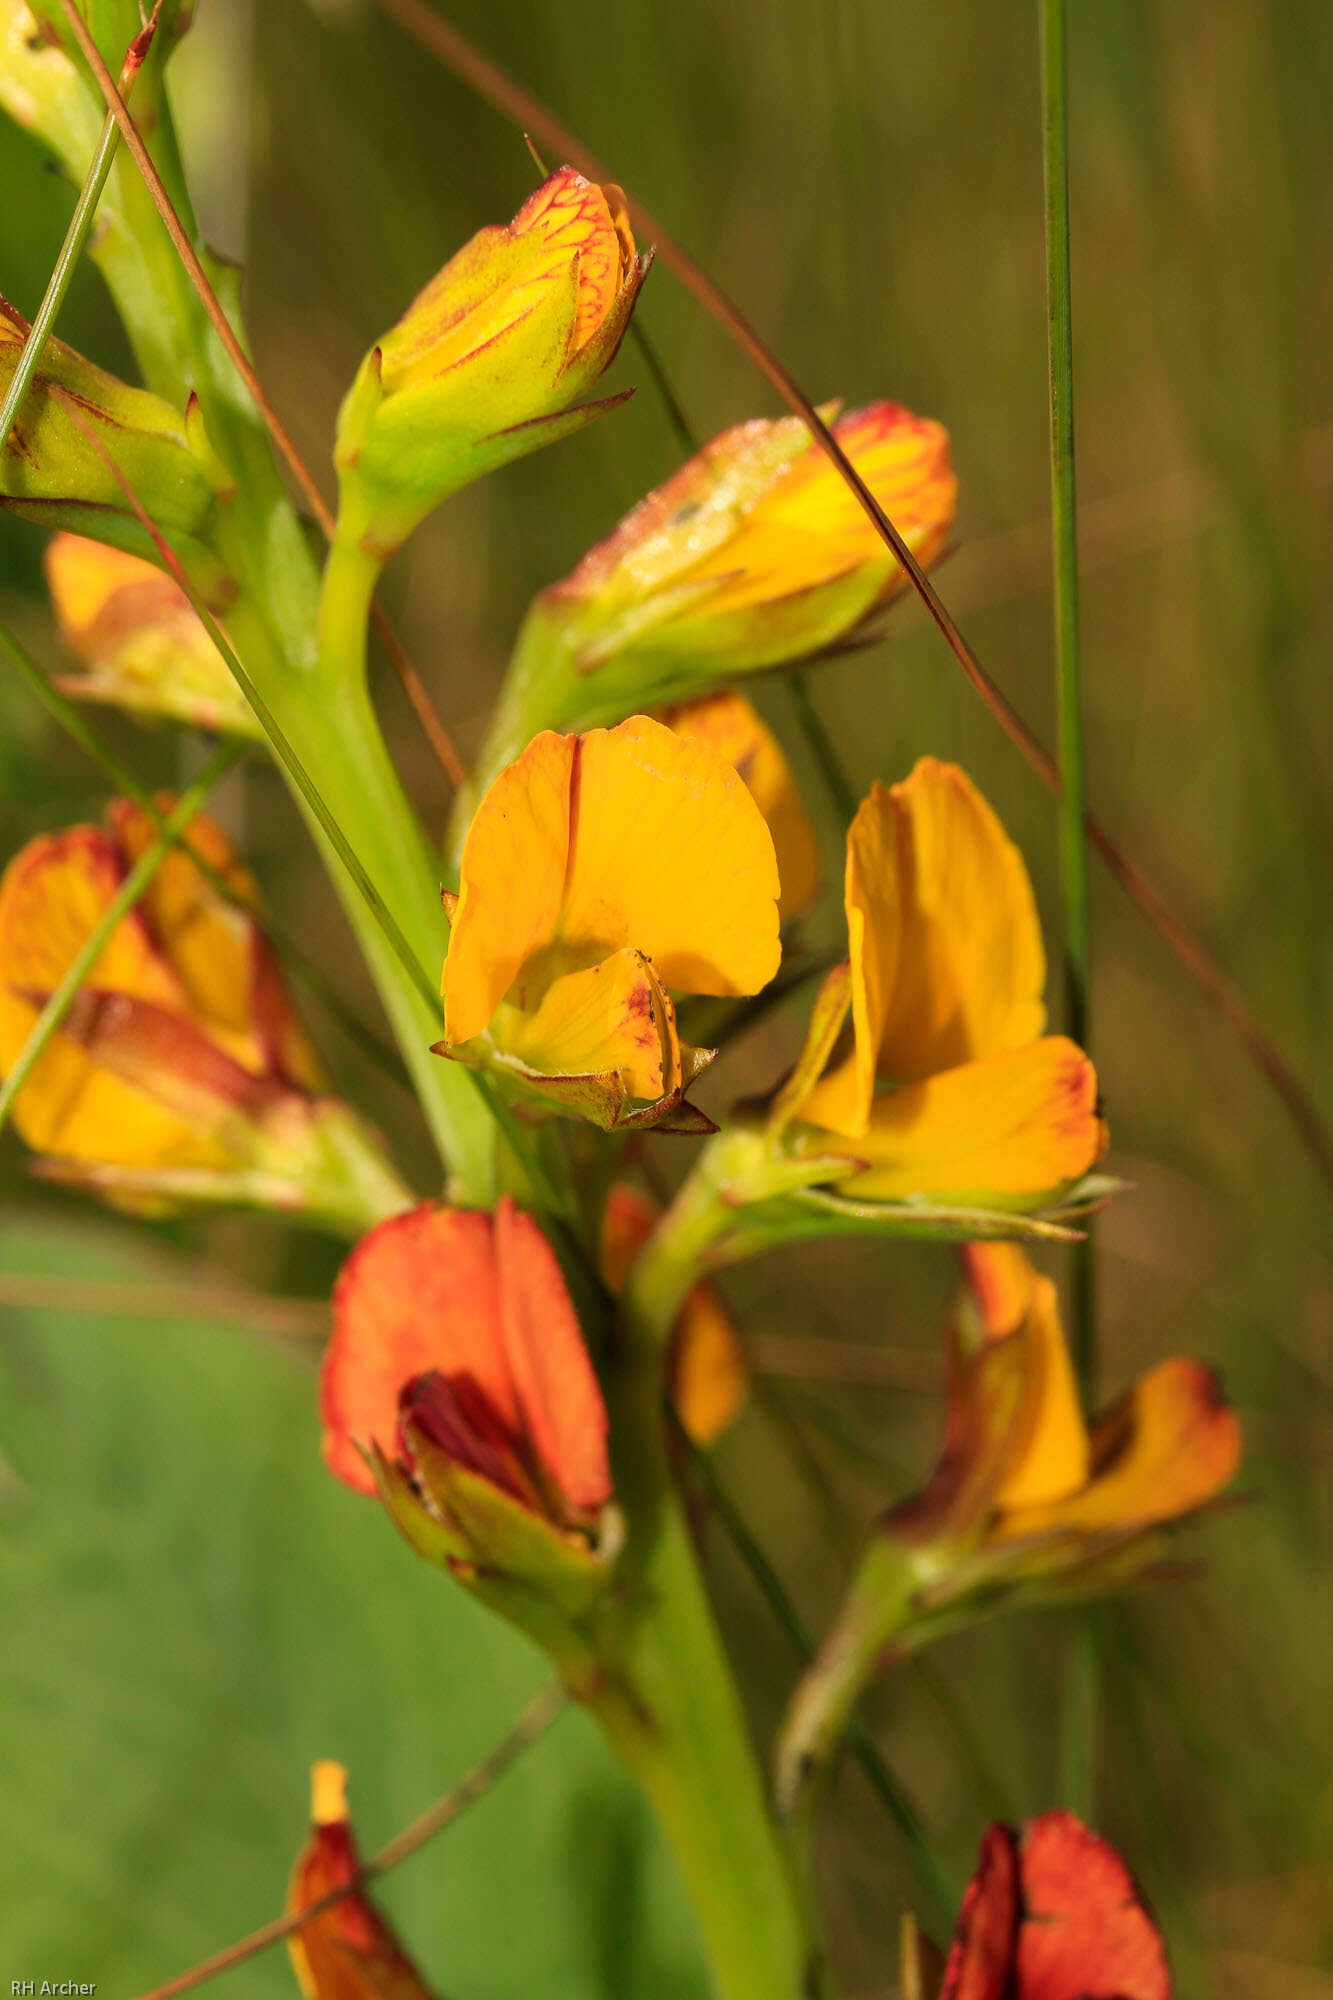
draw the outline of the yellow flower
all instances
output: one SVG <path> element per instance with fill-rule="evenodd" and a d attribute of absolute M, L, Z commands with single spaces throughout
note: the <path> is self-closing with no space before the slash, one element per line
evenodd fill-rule
<path fill-rule="evenodd" d="M 927 1490 L 892 1516 L 900 1533 L 980 1536 L 990 1568 L 1036 1563 L 1057 1571 L 1101 1559 L 1208 1504 L 1229 1483 L 1239 1465 L 1242 1443 L 1239 1422 L 1223 1401 L 1215 1372 L 1181 1356 L 1158 1362 L 1088 1427 L 1083 1415 L 1052 1281 L 1034 1271 L 1022 1251 L 1008 1244 L 972 1244 L 964 1252 L 969 1285 L 952 1332 L 950 1407 L 945 1453 Z"/>
<path fill-rule="evenodd" d="M 67 532 L 53 536 L 44 555 L 47 581 L 62 639 L 83 670 L 59 681 L 66 692 L 81 698 L 113 703 L 149 717 L 167 717 L 203 728 L 250 735 L 262 733 L 235 681 L 179 586 L 161 569 L 132 555 Z"/>
<path fill-rule="evenodd" d="M 345 1217 L 359 1227 L 403 1205 L 403 1190 L 382 1158 L 377 1141 L 336 1101 L 319 1097 L 320 1074 L 273 957 L 248 907 L 254 888 L 218 827 L 198 816 L 188 829 L 188 844 L 242 900 L 228 901 L 180 848 L 167 855 L 137 907 L 116 926 L 67 1015 L 17 1095 L 12 1115 L 24 1140 L 44 1156 L 47 1174 L 97 1190 L 119 1205 L 164 1209 L 191 1201 L 245 1200 Z M 0 884 L 0 1072 L 10 1069 L 46 1002 L 157 829 L 148 815 L 129 801 L 116 801 L 104 829 L 84 825 L 33 841 L 10 863 Z"/>
<path fill-rule="evenodd" d="M 708 1129 L 708 1121 L 683 1102 L 686 1089 L 712 1055 L 680 1043 L 670 994 L 743 995 L 759 991 L 778 969 L 778 882 L 772 839 L 758 808 L 733 768 L 712 749 L 642 716 L 579 737 L 543 733 L 489 786 L 469 829 L 462 853 L 460 893 L 448 901 L 452 928 L 443 977 L 445 1035 L 439 1053 L 492 1068 L 551 1107 L 605 1126 L 668 1122 L 684 1129 Z"/>
<path fill-rule="evenodd" d="M 1035 904 L 1023 861 L 992 810 L 960 768 L 926 758 L 901 785 L 874 788 L 848 831 L 845 885 L 850 961 L 835 973 L 797 1073 L 777 1102 L 778 1125 L 799 1120 L 788 1141 L 800 1155 L 854 1161 L 854 1171 L 839 1177 L 839 1193 L 883 1202 L 922 1197 L 963 1206 L 1018 1209 L 1037 1206 L 1087 1173 L 1106 1146 L 1092 1065 L 1072 1041 L 1043 1034 L 1045 961 Z M 825 1068 L 849 1004 L 854 1028 L 851 1053 Z"/>
<path fill-rule="evenodd" d="M 692 702 L 679 704 L 661 711 L 660 719 L 677 734 L 711 745 L 737 770 L 760 808 L 773 839 L 781 884 L 780 915 L 784 922 L 812 904 L 818 887 L 819 861 L 817 842 L 792 774 L 779 743 L 749 702 L 736 693 L 721 693 Z"/>
<path fill-rule="evenodd" d="M 636 251 L 620 189 L 591 183 L 564 166 L 539 187 L 509 225 L 485 227 L 447 263 L 365 360 L 340 413 L 336 457 L 342 479 L 344 531 L 383 557 L 437 504 L 470 480 L 589 422 L 606 404 L 578 404 L 615 356 L 648 264 Z"/>

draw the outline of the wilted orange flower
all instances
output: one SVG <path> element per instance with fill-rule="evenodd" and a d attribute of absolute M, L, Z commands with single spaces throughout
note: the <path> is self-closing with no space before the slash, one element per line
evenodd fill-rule
<path fill-rule="evenodd" d="M 381 555 L 388 553 L 436 503 L 481 474 L 580 427 L 608 405 L 579 404 L 615 356 L 648 264 L 636 251 L 620 189 L 591 183 L 564 166 L 539 187 L 509 225 L 485 227 L 446 264 L 364 362 L 340 414 L 336 456 L 343 479 L 344 522 L 348 532 Z"/>
<path fill-rule="evenodd" d="M 377 1484 L 363 1454 L 373 1451 L 413 1468 L 416 1443 L 421 1440 L 461 1473 L 488 1483 L 531 1510 L 568 1525 L 590 1521 L 610 1496 L 605 1410 L 559 1266 L 537 1223 L 504 1197 L 493 1215 L 426 1204 L 377 1226 L 352 1252 L 334 1293 L 334 1329 L 320 1381 L 325 1459 L 340 1480 L 370 1494 Z"/>
<path fill-rule="evenodd" d="M 351 1889 L 287 1938 L 288 1951 L 304 2000 L 430 2000 L 429 1992 L 392 1932 L 365 1892 Z M 347 1809 L 345 1768 L 336 1762 L 322 1761 L 312 1767 L 311 1833 L 295 1866 L 286 1909 L 290 1917 L 316 1906 L 332 1893 L 356 1881 L 362 1866 Z"/>
<path fill-rule="evenodd" d="M 674 1323 L 668 1357 L 668 1389 L 682 1423 L 697 1444 L 708 1445 L 734 1421 L 746 1401 L 750 1371 L 732 1319 L 713 1285 L 703 1280 L 689 1290 Z M 601 1257 L 604 1280 L 613 1295 L 621 1291 L 634 1258 L 652 1233 L 657 1214 L 652 1203 L 634 1188 L 621 1182 L 611 1188 L 603 1215 Z"/>
<path fill-rule="evenodd" d="M 569 575 L 536 598 L 520 641 L 514 676 L 533 707 L 529 721 L 579 726 L 697 694 L 707 684 L 744 672 L 795 662 L 867 638 L 907 577 L 841 477 L 798 417 L 745 423 L 717 435 L 661 488 L 647 496 Z M 945 430 L 893 403 L 882 402 L 835 419 L 835 436 L 922 563 L 939 554 L 953 519 L 956 490 Z"/>
<path fill-rule="evenodd" d="M 941 1986 L 930 1984 L 913 1956 L 904 1969 L 903 1994 L 936 2000 L 1171 2000 L 1172 1983 L 1162 1938 L 1126 1866 L 1115 1850 L 1068 1812 L 1048 1812 L 1018 1832 L 997 1822 L 983 1836 L 978 1867 L 967 1889 Z"/>
<path fill-rule="evenodd" d="M 917 1196 L 964 1206 L 1023 1209 L 1037 1206 L 1076 1182 L 1097 1160 L 1106 1143 L 1092 1064 L 1069 1039 L 1043 1035 L 1045 961 L 1035 903 L 1023 861 L 992 810 L 960 768 L 925 757 L 903 784 L 874 787 L 848 832 L 845 895 L 851 959 L 833 974 L 800 1065 L 778 1101 L 777 1118 L 797 1153 L 855 1161 L 855 1170 L 838 1178 L 840 1194 L 894 1202 Z M 850 1006 L 854 1048 L 846 1058 L 825 1068 Z"/>
<path fill-rule="evenodd" d="M 757 992 L 778 969 L 778 882 L 772 838 L 751 795 L 730 764 L 709 747 L 641 716 L 579 737 L 543 732 L 490 785 L 471 824 L 462 852 L 460 893 L 448 901 L 452 932 L 443 974 L 445 1034 L 439 1053 L 487 1067 L 539 1102 L 609 1129 L 647 1123 L 711 1129 L 683 1097 L 710 1055 L 680 1042 L 670 992 L 733 996 Z"/>
<path fill-rule="evenodd" d="M 928 1489 L 894 1516 L 900 1528 L 913 1532 L 968 1531 L 983 1523 L 985 1544 L 1000 1557 L 1003 1545 L 1057 1543 L 1050 1560 L 1069 1565 L 1100 1556 L 1206 1505 L 1229 1483 L 1239 1465 L 1242 1443 L 1239 1422 L 1224 1402 L 1216 1373 L 1198 1362 L 1180 1357 L 1160 1361 L 1088 1428 L 1084 1421 L 1052 1281 L 1036 1273 L 1021 1250 L 1009 1244 L 972 1244 L 964 1252 L 969 1291 L 953 1335 L 949 1418 L 944 1453 Z"/>
<path fill-rule="evenodd" d="M 168 717 L 203 728 L 255 736 L 262 733 L 249 706 L 183 591 L 163 570 L 137 557 L 73 534 L 59 533 L 52 538 L 44 555 L 47 580 L 61 636 L 83 670 L 58 682 L 66 692 L 81 698 L 113 703 L 148 716 Z"/>
<path fill-rule="evenodd" d="M 374 1138 L 336 1101 L 320 1097 L 321 1077 L 273 957 L 249 908 L 255 891 L 220 829 L 200 815 L 191 822 L 185 841 L 241 899 L 229 901 L 180 847 L 166 857 L 136 908 L 117 925 L 68 1014 L 17 1096 L 14 1123 L 54 1176 L 88 1186 L 125 1205 L 170 1206 L 180 1201 L 243 1200 L 349 1218 L 357 1227 L 402 1205 L 404 1197 Z M 11 862 L 0 885 L 0 1069 L 9 1070 L 41 1009 L 158 829 L 147 813 L 123 799 L 110 806 L 105 829 L 85 825 L 33 841 Z"/>
<path fill-rule="evenodd" d="M 777 740 L 747 699 L 730 691 L 665 708 L 658 717 L 677 734 L 709 744 L 736 769 L 759 806 L 773 839 L 781 886 L 779 913 L 784 922 L 810 906 L 818 888 L 819 860 L 817 843 L 789 765 Z"/>

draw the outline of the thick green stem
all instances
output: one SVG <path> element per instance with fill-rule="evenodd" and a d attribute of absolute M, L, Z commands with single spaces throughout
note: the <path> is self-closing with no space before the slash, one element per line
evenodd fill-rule
<path fill-rule="evenodd" d="M 658 1814 L 700 1915 L 721 2000 L 808 2000 L 827 1991 L 823 1966 L 793 1870 L 769 1810 L 741 1703 L 711 1610 L 668 1455 L 662 1399 L 665 1349 L 680 1301 L 699 1272 L 699 1247 L 709 1228 L 704 1217 L 687 1213 L 639 1261 L 621 1305 L 622 1350 L 609 1386 L 617 1497 L 626 1514 L 628 1541 L 597 1645 L 605 1675 L 584 1695 L 622 1759 L 639 1779 Z"/>
<path fill-rule="evenodd" d="M 270 659 L 264 679 L 265 697 L 321 797 L 335 804 L 341 829 L 417 960 L 432 980 L 442 966 L 447 940 L 438 869 L 394 768 L 371 704 L 356 646 L 364 657 L 365 613 L 372 589 L 331 565 L 333 588 L 325 604 L 321 628 L 330 648 L 313 675 L 295 671 L 286 660 Z M 430 1052 L 441 1033 L 441 1017 L 419 984 L 408 978 L 379 921 L 333 851 L 307 801 L 292 787 L 324 853 L 330 874 L 373 975 L 426 1116 L 449 1170 L 451 1193 L 464 1202 L 485 1203 L 493 1192 L 493 1130 L 485 1106 L 469 1074 Z M 228 621 L 242 657 L 254 663 L 273 642 L 259 616 L 243 622 L 243 605 Z M 353 649 L 349 662 L 339 656 L 345 647 Z"/>

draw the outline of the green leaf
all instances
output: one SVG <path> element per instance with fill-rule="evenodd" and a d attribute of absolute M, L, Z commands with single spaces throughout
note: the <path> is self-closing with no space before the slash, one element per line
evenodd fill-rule
<path fill-rule="evenodd" d="M 277 1913 L 305 1830 L 309 1762 L 326 1755 L 348 1764 L 354 1822 L 370 1853 L 491 1748 L 547 1674 L 537 1653 L 409 1551 L 377 1504 L 340 1488 L 320 1465 L 313 1357 L 238 1328 L 51 1309 L 5 1309 L 0 1365 L 5 1477 L 0 1493 L 0 1704 L 10 1720 L 0 1772 L 0 1815 L 9 1832 L 0 1895 L 0 1935 L 15 1966 L 47 1966 L 124 1995 L 160 1981 Z M 586 1718 L 573 1711 L 490 1794 L 383 1886 L 383 1900 L 431 1981 L 449 1994 L 554 2000 L 701 2000 L 706 1991 L 689 1911 L 645 1808 Z M 0 1233 L 0 1269 L 147 1285 L 162 1282 L 161 1264 L 118 1230 L 26 1225 Z M 251 2000 L 296 1994 L 284 1953 L 261 1956 L 234 1985 Z"/>

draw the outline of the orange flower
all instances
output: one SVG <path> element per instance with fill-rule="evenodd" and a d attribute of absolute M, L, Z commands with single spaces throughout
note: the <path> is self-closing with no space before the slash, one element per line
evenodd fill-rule
<path fill-rule="evenodd" d="M 579 428 L 609 404 L 579 404 L 616 355 L 648 263 L 636 252 L 620 189 L 591 183 L 564 166 L 539 187 L 509 225 L 485 227 L 446 264 L 364 362 L 340 413 L 336 456 L 342 479 L 344 531 L 383 557 L 442 499 L 487 471 Z"/>
<path fill-rule="evenodd" d="M 969 1285 L 952 1337 L 950 1409 L 944 1454 L 928 1488 L 893 1517 L 908 1535 L 980 1534 L 988 1563 L 1003 1569 L 1033 1556 L 1067 1570 L 1139 1545 L 1153 1555 L 1152 1532 L 1208 1505 L 1231 1480 L 1239 1464 L 1243 1444 L 1238 1420 L 1224 1402 L 1215 1372 L 1184 1357 L 1160 1361 L 1088 1428 L 1084 1423 L 1052 1281 L 1035 1273 L 1022 1252 L 1010 1244 L 974 1244 L 964 1252 Z"/>
<path fill-rule="evenodd" d="M 431 2000 L 421 1978 L 372 1902 L 359 1890 L 350 1890 L 287 1938 L 288 1951 L 304 2000 Z M 335 1891 L 346 1888 L 356 1880 L 362 1868 L 346 1805 L 346 1772 L 341 1764 L 325 1761 L 312 1766 L 312 1831 L 293 1872 L 287 1903 L 288 1916 L 316 1907 Z"/>
<path fill-rule="evenodd" d="M 759 807 L 773 839 L 781 887 L 778 911 L 783 922 L 809 908 L 818 889 L 819 859 L 816 839 L 791 771 L 779 743 L 748 700 L 732 691 L 663 709 L 658 719 L 679 735 L 710 745 L 736 769 Z"/>
<path fill-rule="evenodd" d="M 1019 1833 L 1001 1823 L 991 1825 L 983 1838 L 978 1867 L 967 1889 L 941 1986 L 926 1985 L 925 1956 L 910 1948 L 903 1978 L 903 1994 L 937 1994 L 937 2000 L 1171 2000 L 1172 1984 L 1162 1937 L 1120 1855 L 1069 1812 L 1051 1812 L 1034 1819 Z"/>
<path fill-rule="evenodd" d="M 715 1288 L 704 1280 L 690 1289 L 675 1320 L 668 1357 L 668 1389 L 683 1424 L 696 1443 L 706 1446 L 730 1426 L 742 1409 L 749 1390 L 749 1368 L 733 1321 Z M 601 1258 L 604 1279 L 613 1296 L 620 1293 L 635 1257 L 651 1235 L 657 1215 L 653 1204 L 631 1186 L 621 1183 L 611 1189 L 603 1216 Z"/>
<path fill-rule="evenodd" d="M 839 1194 L 883 1203 L 922 1198 L 963 1207 L 1018 1210 L 1042 1206 L 1078 1181 L 1099 1158 L 1106 1141 L 1091 1062 L 1067 1038 L 1043 1035 L 1045 960 L 1033 896 L 1023 861 L 993 812 L 960 768 L 926 758 L 899 786 L 875 786 L 848 830 L 845 893 L 851 959 L 832 976 L 802 1063 L 774 1109 L 781 1130 L 799 1120 L 787 1143 L 803 1157 L 852 1161 L 838 1176 Z M 827 1066 L 849 1006 L 854 1046 L 846 1059 Z"/>
<path fill-rule="evenodd" d="M 25 1141 L 47 1157 L 44 1172 L 99 1190 L 120 1205 L 165 1209 L 189 1201 L 244 1200 L 344 1220 L 356 1228 L 403 1205 L 404 1194 L 374 1138 L 338 1102 L 318 1096 L 320 1074 L 270 951 L 250 910 L 254 888 L 218 827 L 198 816 L 187 831 L 187 844 L 240 899 L 229 901 L 180 847 L 166 857 L 137 907 L 117 925 L 68 1014 L 17 1096 L 13 1118 Z M 111 805 L 105 830 L 86 825 L 33 841 L 11 862 L 0 885 L 0 1071 L 13 1064 L 43 1006 L 157 830 L 148 814 L 126 800 Z"/>
<path fill-rule="evenodd" d="M 670 993 L 753 994 L 773 976 L 779 962 L 776 865 L 772 839 L 755 803 L 732 767 L 705 743 L 684 739 L 644 716 L 572 738 L 544 732 L 492 782 L 471 824 L 462 852 L 460 894 L 448 899 L 452 934 L 443 973 L 446 1033 L 438 1052 L 492 1070 L 537 1102 L 608 1128 L 651 1123 L 706 1131 L 710 1124 L 684 1101 L 687 1088 L 712 1055 L 680 1043 Z"/>
<path fill-rule="evenodd" d="M 467 1476 L 488 1482 L 514 1501 L 566 1526 L 587 1526 L 610 1497 L 605 1410 L 557 1261 L 536 1222 L 504 1197 L 493 1215 L 426 1204 L 379 1225 L 355 1248 L 340 1277 L 334 1294 L 334 1330 L 320 1383 L 325 1459 L 337 1476 L 358 1491 L 374 1493 L 377 1483 L 364 1454 L 411 1465 L 419 1440 Z"/>
<path fill-rule="evenodd" d="M 166 717 L 205 728 L 252 736 L 262 734 L 243 695 L 179 586 L 159 568 L 132 555 L 73 534 L 59 533 L 52 538 L 44 555 L 47 580 L 62 639 L 83 670 L 57 684 L 79 698 L 114 703 L 146 716 Z"/>

